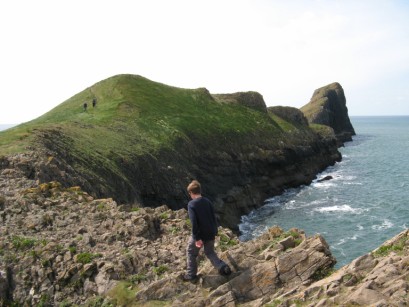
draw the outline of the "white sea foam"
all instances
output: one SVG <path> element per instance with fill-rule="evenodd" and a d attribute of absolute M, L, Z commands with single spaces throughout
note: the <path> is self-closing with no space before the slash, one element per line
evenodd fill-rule
<path fill-rule="evenodd" d="M 352 208 L 351 206 L 347 205 L 336 205 L 334 206 L 330 206 L 318 208 L 316 208 L 313 210 L 322 213 L 323 213 L 342 212 L 358 214 L 362 213 L 364 210 L 360 208 Z"/>
<path fill-rule="evenodd" d="M 385 219 L 382 223 L 381 225 L 374 225 L 373 224 L 372 229 L 377 230 L 383 230 L 388 229 L 393 227 L 395 225 L 392 222 L 387 219 Z"/>

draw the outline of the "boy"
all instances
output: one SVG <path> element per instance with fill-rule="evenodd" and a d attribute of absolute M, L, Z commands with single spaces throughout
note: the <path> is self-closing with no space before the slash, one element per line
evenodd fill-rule
<path fill-rule="evenodd" d="M 213 205 L 209 199 L 201 195 L 201 184 L 196 180 L 194 180 L 188 185 L 187 190 L 192 200 L 188 204 L 188 212 L 192 227 L 192 235 L 189 240 L 187 248 L 187 274 L 183 276 L 183 280 L 188 281 L 197 281 L 197 257 L 202 246 L 204 247 L 204 252 L 206 256 L 211 262 L 214 267 L 218 270 L 221 275 L 227 276 L 231 274 L 231 270 L 229 266 L 218 257 L 214 249 L 215 236 L 217 235 L 218 229 L 215 215 Z"/>

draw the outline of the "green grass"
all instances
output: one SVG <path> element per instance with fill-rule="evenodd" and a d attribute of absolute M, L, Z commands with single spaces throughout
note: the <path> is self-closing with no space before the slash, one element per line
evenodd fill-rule
<path fill-rule="evenodd" d="M 121 155 L 125 156 L 130 153 L 143 153 L 155 151 L 165 146 L 172 146 L 176 139 L 188 139 L 192 137 L 205 138 L 212 138 L 216 135 L 228 137 L 245 134 L 274 133 L 279 133 L 280 129 L 267 114 L 242 106 L 217 103 L 204 89 L 183 89 L 169 86 L 155 82 L 139 76 L 127 75 L 119 75 L 100 82 L 70 98 L 39 118 L 0 133 L 0 155 L 24 151 L 27 146 L 35 144 L 35 136 L 42 133 L 42 129 L 61 129 L 63 135 L 71 138 L 73 146 L 83 152 L 92 154 L 97 148 L 98 154 L 107 155 L 114 149 L 121 149 Z M 83 112 L 82 105 L 84 101 L 90 102 L 94 96 L 98 99 L 96 108 L 89 107 L 87 111 Z M 128 145 L 125 151 L 124 144 Z"/>
<path fill-rule="evenodd" d="M 373 257 L 382 257 L 386 256 L 390 253 L 392 252 L 396 252 L 398 253 L 403 251 L 406 245 L 406 243 L 408 239 L 407 237 L 402 237 L 397 243 L 390 245 L 384 245 L 375 250 L 372 254 L 375 256 Z"/>
<path fill-rule="evenodd" d="M 114 288 L 109 291 L 108 296 L 113 306 L 132 306 L 135 301 L 136 301 L 135 296 L 138 288 L 134 288 L 132 284 L 128 282 L 124 281 L 120 281 Z"/>
<path fill-rule="evenodd" d="M 101 256 L 100 254 L 96 254 L 85 252 L 77 255 L 76 262 L 79 263 L 85 264 L 90 263 L 96 258 L 102 257 Z"/>
<path fill-rule="evenodd" d="M 11 242 L 13 246 L 16 250 L 25 250 L 35 246 L 37 244 L 37 240 L 33 238 L 24 237 L 18 236 L 14 236 L 11 238 Z"/>
<path fill-rule="evenodd" d="M 157 267 L 156 266 L 152 268 L 153 273 L 156 275 L 160 276 L 164 274 L 165 272 L 169 271 L 169 268 L 165 265 L 161 265 Z"/>
<path fill-rule="evenodd" d="M 103 168 L 108 168 L 112 172 L 121 173 L 117 166 L 118 161 L 131 161 L 134 155 L 152 155 L 165 148 L 174 149 L 176 144 L 182 140 L 187 145 L 199 139 L 209 144 L 236 144 L 238 140 L 243 144 L 248 142 L 250 146 L 258 142 L 277 144 L 279 140 L 287 142 L 286 131 L 300 129 L 276 116 L 236 104 L 224 104 L 217 101 L 204 89 L 182 89 L 151 81 L 140 76 L 130 75 L 119 75 L 99 82 L 70 98 L 42 116 L 36 119 L 0 133 L 0 156 L 27 150 L 27 148 L 39 145 L 39 139 L 43 144 L 48 138 L 54 147 L 63 151 L 69 149 L 71 154 L 87 163 L 94 161 Z M 84 112 L 82 106 L 84 101 L 91 102 L 94 96 L 98 99 L 97 106 Z"/>

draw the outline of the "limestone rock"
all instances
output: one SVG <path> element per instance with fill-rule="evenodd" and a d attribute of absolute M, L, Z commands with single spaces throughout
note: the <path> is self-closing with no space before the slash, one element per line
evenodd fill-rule
<path fill-rule="evenodd" d="M 212 94 L 215 100 L 221 103 L 233 104 L 237 104 L 252 108 L 262 112 L 267 113 L 267 108 L 262 95 L 257 92 L 251 91 L 247 92 L 241 92 L 230 94 Z"/>
<path fill-rule="evenodd" d="M 386 306 L 402 306 L 408 303 L 409 273 L 408 231 L 403 232 L 372 253 L 362 256 L 325 278 L 331 272 L 335 261 L 324 238 L 319 235 L 308 237 L 303 231 L 296 229 L 285 231 L 275 226 L 256 239 L 241 243 L 230 229 L 219 228 L 219 234 L 216 238 L 216 250 L 223 260 L 229 264 L 233 272 L 229 277 L 220 276 L 201 252 L 198 257 L 200 280 L 195 284 L 184 282 L 178 277 L 185 271 L 185 253 L 187 240 L 191 231 L 186 210 L 173 211 L 165 206 L 154 208 L 140 208 L 119 206 L 111 199 L 95 199 L 77 187 L 67 188 L 57 182 L 39 183 L 26 177 L 28 169 L 25 164 L 16 163 L 9 159 L 6 166 L 19 165 L 14 172 L 0 172 L 0 191 L 3 196 L 0 211 L 0 302 L 4 305 L 12 303 L 30 306 L 40 305 L 55 306 L 66 304 L 87 305 L 97 298 L 100 306 L 104 301 L 107 305 L 125 291 L 132 300 L 126 303 L 148 304 L 160 298 L 172 306 L 261 306 L 279 301 L 285 306 L 290 306 L 302 300 L 307 306 L 317 306 L 351 304 Z"/>
<path fill-rule="evenodd" d="M 301 125 L 308 126 L 308 121 L 306 117 L 304 115 L 299 109 L 291 107 L 279 106 L 275 106 L 273 107 L 268 107 L 268 112 L 270 112 L 278 116 L 283 119 L 287 120 L 290 122 L 295 123 Z"/>
<path fill-rule="evenodd" d="M 349 264 L 332 273 L 329 277 L 324 278 L 308 286 L 299 287 L 297 292 L 287 297 L 281 302 L 287 306 L 296 301 L 302 300 L 305 305 L 312 306 L 338 305 L 353 306 L 406 306 L 409 302 L 408 289 L 409 291 L 409 283 L 408 279 L 409 273 L 409 230 L 405 230 L 372 252 L 357 258 Z M 275 296 L 271 297 L 274 301 Z"/>
<path fill-rule="evenodd" d="M 315 90 L 309 103 L 303 106 L 301 110 L 307 118 L 309 123 L 319 124 L 328 126 L 332 128 L 340 142 L 351 141 L 355 132 L 349 118 L 345 95 L 343 89 L 339 83 L 336 82 Z"/>

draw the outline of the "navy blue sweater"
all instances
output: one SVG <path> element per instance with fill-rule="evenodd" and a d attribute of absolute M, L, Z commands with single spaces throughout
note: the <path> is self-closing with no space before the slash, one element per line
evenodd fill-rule
<path fill-rule="evenodd" d="M 213 206 L 210 200 L 205 197 L 200 197 L 190 201 L 188 204 L 188 212 L 189 216 L 192 226 L 192 235 L 195 241 L 200 240 L 206 241 L 209 240 L 214 240 L 218 230 L 216 219 Z"/>

